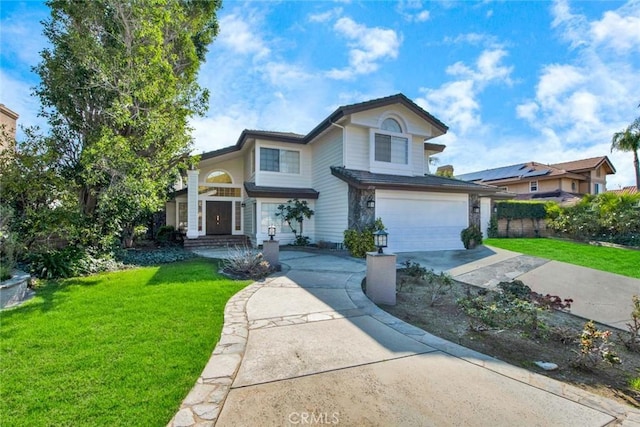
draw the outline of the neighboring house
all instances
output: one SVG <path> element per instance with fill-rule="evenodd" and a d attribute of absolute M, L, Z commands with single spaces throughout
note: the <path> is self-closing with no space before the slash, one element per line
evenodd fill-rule
<path fill-rule="evenodd" d="M 17 121 L 19 115 L 5 106 L 4 104 L 0 104 L 0 152 L 13 147 L 16 133 Z"/>
<path fill-rule="evenodd" d="M 516 199 L 534 199 L 553 200 L 565 202 L 577 199 L 586 194 L 598 194 L 606 191 L 606 176 L 617 172 L 607 156 L 603 156 L 555 164 L 544 164 L 533 162 L 518 164 L 459 175 L 455 178 L 471 182 L 497 186 L 502 190 L 517 194 Z"/>
<path fill-rule="evenodd" d="M 608 190 L 609 193 L 612 193 L 620 195 L 632 195 L 636 194 L 640 192 L 637 188 L 636 186 L 627 186 L 619 189 L 612 190 Z"/>
<path fill-rule="evenodd" d="M 389 234 L 389 251 L 461 249 L 460 231 L 472 223 L 488 223 L 491 208 L 488 199 L 481 201 L 480 197 L 495 194 L 497 188 L 431 175 L 429 168 L 429 156 L 442 152 L 445 147 L 430 141 L 446 133 L 448 127 L 403 95 L 399 94 L 388 97 L 338 108 L 306 135 L 252 130 L 244 130 L 235 145 L 203 154 L 197 170 L 188 170 L 186 188 L 176 191 L 174 199 L 167 204 L 167 224 L 185 230 L 187 239 L 195 239 L 210 235 L 246 235 L 254 246 L 267 239 L 267 228 L 273 224 L 277 229 L 277 238 L 283 245 L 292 242 L 295 236 L 276 214 L 278 206 L 294 198 L 306 200 L 315 213 L 304 225 L 304 234 L 314 242 L 343 243 L 343 231 L 349 228 L 360 229 L 380 216 Z"/>

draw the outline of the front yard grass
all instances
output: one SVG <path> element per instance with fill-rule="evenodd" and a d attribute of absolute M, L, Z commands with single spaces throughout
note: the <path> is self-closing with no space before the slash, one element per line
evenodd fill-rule
<path fill-rule="evenodd" d="M 544 238 L 489 238 L 482 242 L 487 245 L 547 259 L 569 263 L 635 278 L 640 278 L 640 251 L 636 250 L 591 245 L 587 244 Z"/>
<path fill-rule="evenodd" d="M 19 307 L 1 313 L 0 336 L 0 417 L 3 425 L 21 426 L 44 425 L 106 426 L 127 425 L 153 426 L 166 425 L 200 374 L 219 338 L 223 322 L 224 306 L 231 296 L 247 285 L 250 281 L 233 281 L 219 275 L 217 263 L 211 260 L 196 259 L 177 263 L 44 283 L 32 300 Z"/>

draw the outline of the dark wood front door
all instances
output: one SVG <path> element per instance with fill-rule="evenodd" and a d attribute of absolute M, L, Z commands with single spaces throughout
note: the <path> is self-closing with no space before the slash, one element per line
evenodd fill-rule
<path fill-rule="evenodd" d="M 230 235 L 232 232 L 232 202 L 214 201 L 206 201 L 206 235 Z"/>

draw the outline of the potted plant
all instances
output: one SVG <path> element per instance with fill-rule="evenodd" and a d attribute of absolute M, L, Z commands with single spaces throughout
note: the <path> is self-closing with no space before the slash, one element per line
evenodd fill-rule
<path fill-rule="evenodd" d="M 482 244 L 482 233 L 480 229 L 477 225 L 471 225 L 461 231 L 461 239 L 465 248 L 468 249 L 474 249 L 477 245 Z"/>

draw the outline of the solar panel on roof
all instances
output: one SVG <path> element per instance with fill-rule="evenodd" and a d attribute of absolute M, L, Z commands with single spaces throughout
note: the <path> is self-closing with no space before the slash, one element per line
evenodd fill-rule
<path fill-rule="evenodd" d="M 536 170 L 534 168 L 523 163 L 524 164 L 518 164 L 482 171 L 465 174 L 458 176 L 459 179 L 470 181 L 478 181 L 476 180 L 491 181 L 512 178 L 523 176 L 524 177 L 532 177 L 546 175 L 552 171 L 548 169 Z"/>
<path fill-rule="evenodd" d="M 525 174 L 522 175 L 525 177 L 533 177 L 545 175 L 551 172 L 552 171 L 548 169 L 545 169 L 541 170 L 533 170 Z"/>

